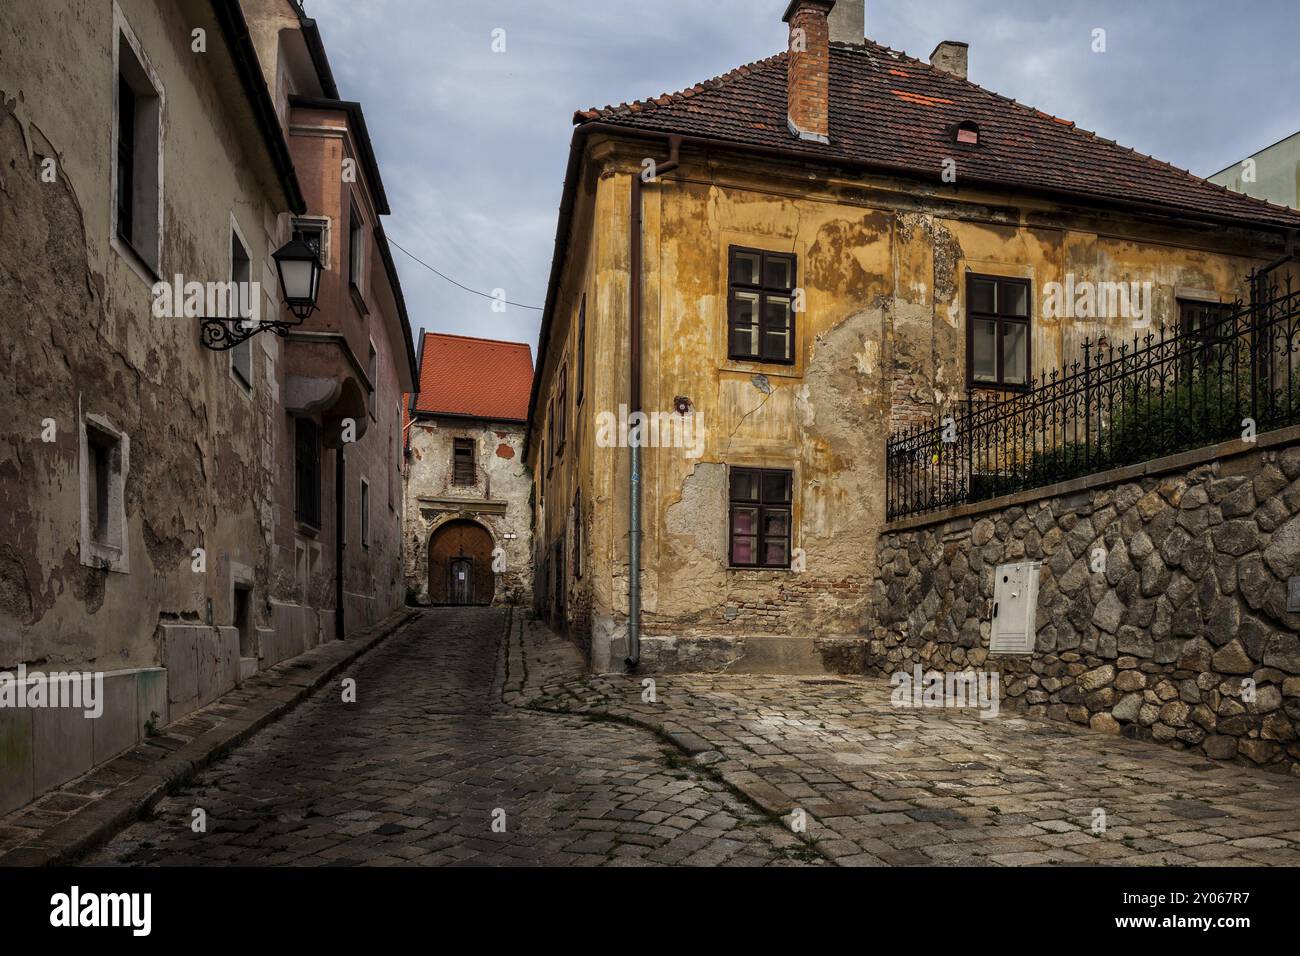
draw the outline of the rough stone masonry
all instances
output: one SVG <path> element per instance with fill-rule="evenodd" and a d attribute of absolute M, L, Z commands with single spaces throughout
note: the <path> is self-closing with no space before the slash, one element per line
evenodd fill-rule
<path fill-rule="evenodd" d="M 868 668 L 884 674 L 920 666 L 941 671 L 983 667 L 1001 671 L 1004 704 L 1035 716 L 1089 725 L 1098 730 L 1200 751 L 1210 758 L 1243 760 L 1300 774 L 1300 613 L 1287 611 L 1287 580 L 1300 573 L 1300 446 L 1262 450 L 1205 463 L 1187 470 L 1106 485 L 883 535 L 874 616 L 869 628 Z M 1027 656 L 989 656 L 989 638 L 995 567 L 1025 560 L 1041 560 L 1036 652 Z M 1104 570 L 1095 570 L 1097 554 L 1104 555 Z"/>

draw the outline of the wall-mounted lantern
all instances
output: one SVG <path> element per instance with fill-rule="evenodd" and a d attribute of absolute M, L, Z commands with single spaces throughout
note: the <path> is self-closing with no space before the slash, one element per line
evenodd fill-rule
<path fill-rule="evenodd" d="M 248 322 L 240 319 L 202 318 L 202 342 L 208 349 L 220 351 L 233 348 L 260 332 L 270 331 L 283 337 L 294 327 L 306 320 L 316 308 L 321 272 L 319 253 L 303 240 L 298 239 L 289 242 L 273 253 L 285 306 L 297 321 L 288 321 L 276 319 Z"/>

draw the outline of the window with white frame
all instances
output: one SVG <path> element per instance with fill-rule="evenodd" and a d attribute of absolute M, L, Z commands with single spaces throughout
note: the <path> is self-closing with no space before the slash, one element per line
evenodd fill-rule
<path fill-rule="evenodd" d="M 156 276 L 160 267 L 162 170 L 162 88 L 130 29 L 119 14 L 115 56 L 117 63 L 114 95 L 112 205 L 114 242 L 120 247 L 124 246 Z"/>
<path fill-rule="evenodd" d="M 86 415 L 80 423 L 80 443 L 81 561 L 83 565 L 124 573 L 128 572 L 129 566 L 126 544 L 125 489 L 129 463 L 129 438 L 105 419 L 94 415 Z"/>
<path fill-rule="evenodd" d="M 233 284 L 233 311 L 240 320 L 249 320 L 252 313 L 251 260 L 249 251 L 232 216 L 230 235 L 230 280 Z M 252 339 L 250 338 L 229 349 L 231 372 L 236 381 L 245 389 L 251 391 L 253 382 L 252 373 Z"/>
<path fill-rule="evenodd" d="M 292 239 L 303 241 L 318 253 L 322 269 L 327 270 L 329 266 L 329 219 L 324 217 L 300 217 L 292 220 Z"/>

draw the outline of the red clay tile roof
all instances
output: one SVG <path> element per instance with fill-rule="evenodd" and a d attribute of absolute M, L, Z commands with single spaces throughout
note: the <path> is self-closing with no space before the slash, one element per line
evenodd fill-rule
<path fill-rule="evenodd" d="M 416 399 L 415 413 L 455 414 L 502 421 L 526 421 L 533 373 L 531 354 L 528 344 L 437 333 L 424 333 L 420 374 L 420 391 Z"/>
<path fill-rule="evenodd" d="M 956 159 L 958 180 L 1066 193 L 1112 203 L 1150 204 L 1256 224 L 1300 228 L 1300 215 L 1287 208 L 1241 195 L 983 88 L 868 40 L 862 46 L 831 45 L 830 144 L 797 140 L 788 130 L 786 115 L 786 53 L 761 60 L 673 95 L 574 114 L 575 124 L 595 121 L 653 131 L 711 138 L 746 145 L 794 150 L 825 160 L 880 165 L 939 183 L 945 158 Z M 956 145 L 953 128 L 962 121 L 975 121 L 980 129 L 979 146 Z"/>

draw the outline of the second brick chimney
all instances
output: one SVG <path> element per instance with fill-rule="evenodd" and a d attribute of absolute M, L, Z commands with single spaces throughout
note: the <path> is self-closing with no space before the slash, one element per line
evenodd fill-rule
<path fill-rule="evenodd" d="M 835 0 L 791 0 L 783 18 L 790 30 L 787 78 L 788 125 L 792 133 L 801 139 L 829 143 L 829 85 L 830 57 L 828 16 L 835 5 Z"/>

